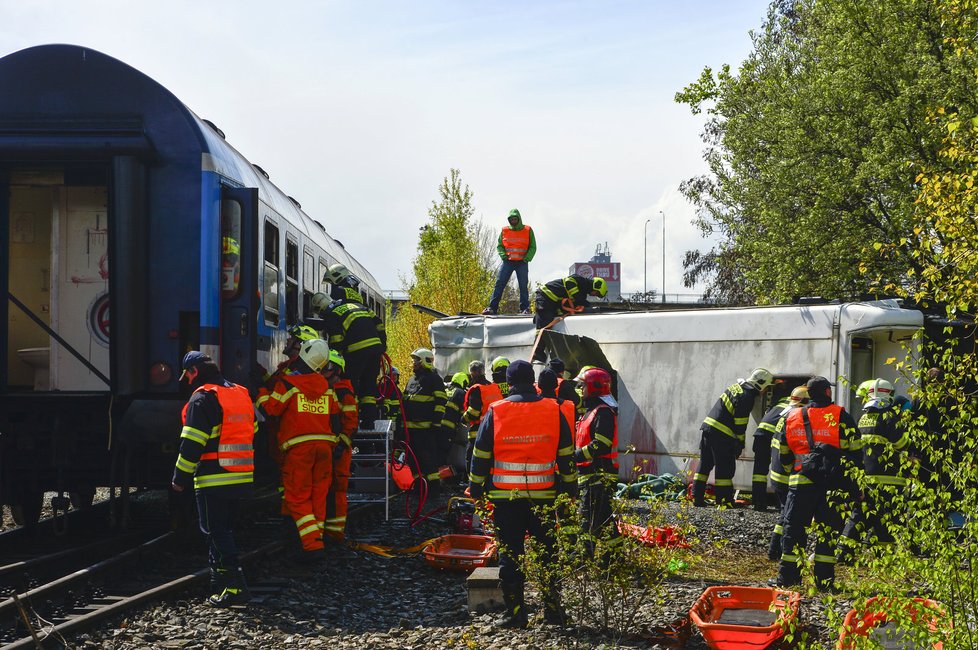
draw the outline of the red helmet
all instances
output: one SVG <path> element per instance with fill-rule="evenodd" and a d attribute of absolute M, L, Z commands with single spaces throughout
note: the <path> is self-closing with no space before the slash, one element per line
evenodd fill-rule
<path fill-rule="evenodd" d="M 611 377 L 608 372 L 600 368 L 591 368 L 585 372 L 582 379 L 584 386 L 584 397 L 596 397 L 610 395 L 611 391 Z"/>

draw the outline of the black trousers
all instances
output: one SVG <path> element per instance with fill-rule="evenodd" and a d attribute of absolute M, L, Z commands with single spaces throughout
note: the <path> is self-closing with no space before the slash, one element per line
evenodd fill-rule
<path fill-rule="evenodd" d="M 378 392 L 377 382 L 380 371 L 382 355 L 384 351 L 383 346 L 376 346 L 345 354 L 345 373 L 353 385 L 358 399 L 359 414 L 361 422 L 367 422 L 372 426 L 373 421 L 379 418 L 379 409 L 377 404 Z"/>
<path fill-rule="evenodd" d="M 767 488 L 768 482 L 767 477 L 771 461 L 771 444 L 772 434 L 766 431 L 764 435 L 754 435 L 752 449 L 754 455 L 752 479 L 752 498 L 755 508 L 765 509 L 768 501 Z"/>
<path fill-rule="evenodd" d="M 845 519 L 843 512 L 850 497 L 848 491 L 829 491 L 824 483 L 790 485 L 784 513 L 784 534 L 782 540 L 782 554 L 779 570 L 778 583 L 784 585 L 798 584 L 801 580 L 801 564 L 807 555 L 809 526 L 816 530 L 814 575 L 817 584 L 831 584 L 834 579 L 836 562 L 835 551 L 837 538 L 842 530 Z"/>
<path fill-rule="evenodd" d="M 238 506 L 239 498 L 222 496 L 220 488 L 215 489 L 197 489 L 196 494 L 200 529 L 206 537 L 208 545 L 208 563 L 212 571 L 224 571 L 238 569 L 240 565 L 238 551 L 233 534 L 233 522 Z"/>
<path fill-rule="evenodd" d="M 705 492 L 706 482 L 710 472 L 713 471 L 715 476 L 715 492 L 717 504 L 733 505 L 733 478 L 736 467 L 736 460 L 742 450 L 742 446 L 738 440 L 712 428 L 701 430 L 701 439 L 700 448 L 701 454 L 699 466 L 694 476 L 694 483 L 693 487 L 694 499 L 701 501 Z"/>
<path fill-rule="evenodd" d="M 555 562 L 555 521 L 551 519 L 543 520 L 534 509 L 540 507 L 552 509 L 553 502 L 548 500 L 513 499 L 509 500 L 494 500 L 493 516 L 498 540 L 501 546 L 499 554 L 499 573 L 501 582 L 521 585 L 526 581 L 522 566 L 522 558 L 525 552 L 525 538 L 528 533 L 544 548 L 545 557 Z"/>
<path fill-rule="evenodd" d="M 595 549 L 595 540 L 617 540 L 620 536 L 613 515 L 612 498 L 617 476 L 599 472 L 582 476 L 580 500 L 582 519 L 587 532 L 592 539 L 585 542 L 588 554 L 593 557 Z"/>
<path fill-rule="evenodd" d="M 439 458 L 439 429 L 435 428 L 428 429 L 410 429 L 410 445 L 419 463 L 421 475 L 427 477 L 432 474 L 440 467 Z"/>

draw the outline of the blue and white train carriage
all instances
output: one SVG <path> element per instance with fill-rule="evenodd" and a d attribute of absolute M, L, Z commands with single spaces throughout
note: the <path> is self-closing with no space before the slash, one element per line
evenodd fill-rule
<path fill-rule="evenodd" d="M 0 271 L 0 341 L 0 502 L 15 504 L 31 520 L 44 491 L 64 491 L 85 502 L 99 485 L 167 486 L 180 430 L 179 413 L 187 392 L 178 385 L 180 356 L 197 347 L 217 359 L 228 379 L 247 384 L 259 365 L 272 369 L 280 359 L 287 326 L 311 315 L 310 302 L 328 265 L 341 261 L 358 277 L 371 308 L 383 315 L 383 296 L 373 277 L 294 200 L 271 183 L 267 174 L 236 151 L 213 124 L 198 117 L 163 86 L 125 64 L 89 48 L 47 44 L 0 57 L 0 232 L 5 233 Z"/>

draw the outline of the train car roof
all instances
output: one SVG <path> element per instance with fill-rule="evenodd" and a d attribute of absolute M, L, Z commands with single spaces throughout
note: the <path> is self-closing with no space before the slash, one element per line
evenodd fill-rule
<path fill-rule="evenodd" d="M 63 44 L 33 46 L 0 58 L 0 126 L 0 156 L 9 152 L 19 158 L 29 146 L 40 150 L 34 157 L 56 150 L 58 145 L 55 123 L 74 129 L 72 143 L 78 142 L 79 123 L 69 124 L 76 110 L 70 93 L 85 91 L 79 86 L 69 87 L 64 78 L 84 69 L 111 85 L 113 94 L 103 98 L 103 115 L 84 115 L 89 119 L 85 125 L 87 142 L 111 140 L 117 151 L 146 155 L 157 148 L 136 121 L 126 125 L 122 116 L 111 116 L 114 95 L 140 92 L 140 105 L 171 106 L 182 113 L 195 133 L 204 167 L 259 191 L 260 199 L 315 241 L 365 283 L 379 293 L 381 289 L 372 275 L 348 253 L 343 245 L 327 233 L 325 227 L 305 213 L 298 204 L 281 190 L 228 142 L 214 125 L 199 117 L 164 86 L 127 64 L 102 53 L 83 46 Z M 127 78 L 136 82 L 138 86 L 126 82 Z M 89 105 L 98 100 L 88 98 Z"/>

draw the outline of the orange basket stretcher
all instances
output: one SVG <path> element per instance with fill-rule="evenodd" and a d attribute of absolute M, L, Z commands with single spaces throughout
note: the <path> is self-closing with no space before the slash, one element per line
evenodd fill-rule
<path fill-rule="evenodd" d="M 780 589 L 734 586 L 709 587 L 699 598 L 690 610 L 690 618 L 697 627 L 709 647 L 715 650 L 759 650 L 768 647 L 783 636 L 790 622 L 798 617 L 800 605 L 800 593 Z"/>
<path fill-rule="evenodd" d="M 849 650 L 856 646 L 855 638 L 872 636 L 883 648 L 893 647 L 898 648 L 914 648 L 909 639 L 904 639 L 905 633 L 897 624 L 889 619 L 883 609 L 892 609 L 893 602 L 881 597 L 867 599 L 864 604 L 855 606 L 846 616 L 837 646 L 838 650 Z M 939 604 L 932 600 L 921 598 L 913 598 L 905 603 L 905 610 L 911 621 L 919 624 L 924 617 L 930 630 L 935 631 L 943 611 Z M 943 645 L 940 641 L 933 645 L 934 650 L 942 650 Z"/>
<path fill-rule="evenodd" d="M 439 569 L 459 571 L 471 571 L 479 567 L 488 566 L 497 556 L 497 543 L 493 537 L 481 535 L 444 535 L 435 539 L 423 549 L 422 554 L 425 562 L 434 567 Z"/>

